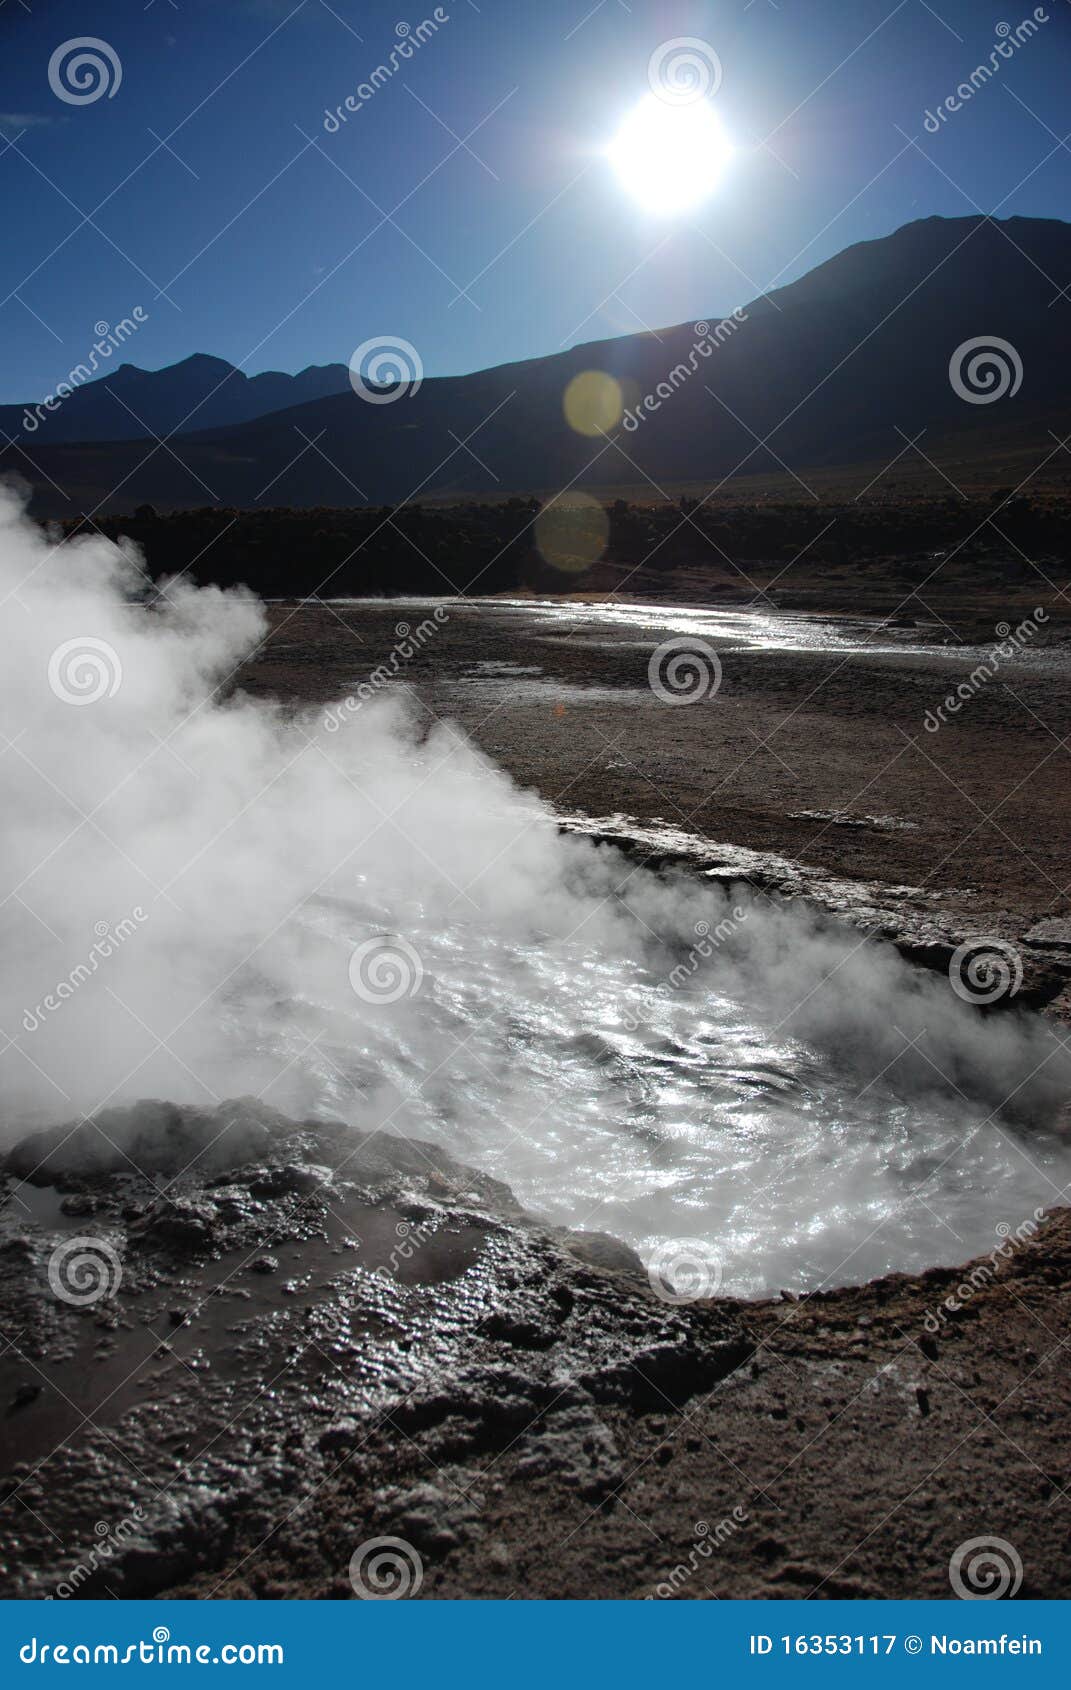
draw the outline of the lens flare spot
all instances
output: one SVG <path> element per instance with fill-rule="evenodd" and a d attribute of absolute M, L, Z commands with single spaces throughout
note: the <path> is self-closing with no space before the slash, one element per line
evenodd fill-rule
<path fill-rule="evenodd" d="M 539 513 L 534 524 L 535 541 L 541 555 L 548 564 L 563 572 L 580 573 L 599 560 L 605 549 L 609 529 L 608 518 L 602 506 L 588 495 L 570 490 L 548 502 Z"/>
<path fill-rule="evenodd" d="M 593 437 L 607 433 L 618 424 L 623 413 L 623 397 L 621 387 L 615 378 L 602 371 L 586 370 L 573 377 L 566 388 L 563 398 L 563 410 L 567 422 L 574 431 L 584 436 Z"/>

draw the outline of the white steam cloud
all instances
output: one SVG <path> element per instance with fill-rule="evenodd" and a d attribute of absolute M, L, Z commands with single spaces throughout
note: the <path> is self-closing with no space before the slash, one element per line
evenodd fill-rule
<path fill-rule="evenodd" d="M 251 1093 L 281 1108 L 429 1138 L 515 1183 L 520 1197 L 563 1219 L 619 1232 L 648 1250 L 659 1237 L 720 1235 L 728 1262 L 752 1261 L 735 1283 L 764 1283 L 767 1252 L 785 1283 L 802 1250 L 815 1274 L 896 1209 L 927 1168 L 954 1167 L 943 1191 L 985 1195 L 1003 1168 L 1010 1202 L 1053 1201 L 1062 1153 L 998 1115 L 1005 1100 L 1043 1125 L 1067 1090 L 1067 1059 L 1050 1032 L 1019 1015 L 980 1020 L 941 980 L 912 972 L 892 952 L 763 900 L 731 899 L 746 911 L 682 990 L 663 984 L 706 922 L 714 930 L 730 909 L 722 891 L 634 870 L 617 854 L 559 836 L 551 809 L 516 786 L 457 732 L 398 695 L 370 704 L 331 735 L 316 715 L 243 695 L 234 677 L 267 628 L 264 609 L 246 592 L 149 583 L 135 551 L 91 536 L 61 545 L 26 519 L 17 495 L 0 490 L 0 599 L 2 603 L 0 1126 L 6 1144 L 33 1128 L 150 1096 L 204 1103 Z M 888 1231 L 865 1271 L 900 1258 Z M 798 1176 L 802 1152 L 821 1160 L 820 1181 Z M 656 1006 L 637 1034 L 637 1001 Z"/>

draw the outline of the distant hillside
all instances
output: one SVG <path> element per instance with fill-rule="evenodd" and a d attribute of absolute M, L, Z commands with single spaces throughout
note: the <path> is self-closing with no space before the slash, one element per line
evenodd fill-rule
<path fill-rule="evenodd" d="M 311 366 L 296 375 L 269 371 L 250 377 L 225 360 L 198 353 L 160 371 L 146 371 L 124 362 L 104 375 L 74 386 L 71 394 L 41 416 L 35 409 L 47 395 L 21 405 L 0 405 L 0 431 L 36 445 L 75 441 L 121 440 L 231 426 L 311 400 L 350 390 L 347 365 Z M 29 433 L 23 429 L 27 410 L 34 414 Z"/>
<path fill-rule="evenodd" d="M 853 246 L 793 283 L 746 305 L 705 356 L 693 349 L 710 339 L 690 323 L 661 332 L 619 338 L 463 377 L 426 379 L 416 394 L 373 405 L 352 392 L 343 365 L 293 378 L 259 377 L 247 382 L 297 382 L 342 371 L 344 388 L 251 420 L 184 435 L 173 443 L 179 458 L 135 440 L 56 445 L 22 438 L 37 468 L 9 447 L 0 461 L 35 480 L 39 510 L 53 516 L 92 510 L 127 511 L 144 502 L 165 509 L 220 504 L 245 507 L 397 503 L 412 498 L 551 492 L 564 486 L 665 488 L 790 469 L 806 479 L 807 468 L 894 459 L 914 436 L 932 458 L 950 441 L 960 462 L 992 455 L 995 441 L 1012 440 L 1018 453 L 1040 457 L 1071 429 L 1067 376 L 1071 346 L 1071 301 L 1059 293 L 1071 284 L 1071 225 L 1053 220 L 971 218 L 915 222 L 882 239 Z M 1020 384 L 993 403 L 968 403 L 949 381 L 949 358 L 962 344 L 982 337 L 1009 342 L 1023 367 Z M 635 421 L 612 430 L 615 444 L 575 434 L 563 417 L 562 396 L 572 377 L 591 368 L 617 379 Z M 662 395 L 657 410 L 642 403 Z"/>

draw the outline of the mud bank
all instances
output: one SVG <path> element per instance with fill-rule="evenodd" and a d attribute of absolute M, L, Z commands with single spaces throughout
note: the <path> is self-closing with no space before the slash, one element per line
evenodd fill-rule
<path fill-rule="evenodd" d="M 666 1302 L 629 1249 L 604 1235 L 565 1232 L 524 1213 L 506 1188 L 423 1143 L 286 1118 L 249 1099 L 206 1113 L 155 1103 L 26 1140 L 6 1158 L 0 1214 L 1 1440 L 0 1574 L 6 1596 L 354 1596 L 350 1559 L 377 1536 L 404 1540 L 410 1593 L 422 1597 L 949 1596 L 949 1557 L 967 1538 L 1005 1538 L 1023 1562 L 1020 1596 L 1063 1595 L 1069 1574 L 1066 1331 L 1071 1302 L 1071 1210 L 1009 1219 L 988 1259 L 794 1300 Z"/>
<path fill-rule="evenodd" d="M 793 621 L 756 598 L 721 635 L 702 624 L 701 647 L 718 651 L 722 674 L 718 692 L 687 708 L 668 708 L 649 683 L 648 662 L 660 638 L 681 636 L 694 604 L 724 611 L 728 600 L 695 583 L 659 611 L 630 601 L 538 607 L 445 601 L 449 616 L 395 678 L 415 696 L 422 717 L 453 722 L 522 786 L 535 788 L 573 829 L 604 837 L 654 863 L 674 860 L 784 896 L 800 897 L 887 939 L 917 964 L 944 969 L 955 945 L 982 934 L 1014 945 L 1023 959 L 1022 1001 L 1066 1019 L 1071 1010 L 1071 908 L 1067 885 L 1071 824 L 1060 777 L 1060 746 L 1071 733 L 1068 627 L 1059 605 L 1046 598 L 1048 621 L 1038 639 L 933 733 L 933 707 L 985 662 L 999 627 L 1024 613 L 999 595 L 942 602 L 939 620 L 914 603 L 889 620 L 855 590 L 815 596 Z M 338 700 L 392 659 L 400 614 L 416 626 L 431 610 L 399 601 L 273 605 L 271 634 L 240 679 L 250 690 L 305 704 Z"/>
<path fill-rule="evenodd" d="M 889 885 L 874 881 L 830 876 L 814 866 L 750 848 L 704 838 L 691 831 L 620 816 L 597 818 L 580 815 L 561 819 L 560 830 L 620 849 L 632 863 L 657 871 L 680 868 L 728 887 L 740 885 L 780 901 L 792 902 L 842 921 L 869 937 L 890 943 L 906 960 L 919 967 L 946 972 L 957 948 L 980 934 L 1016 950 L 1022 966 L 1022 985 L 1002 1001 L 1006 1008 L 1016 999 L 1021 1006 L 1047 1010 L 1056 1020 L 1071 1018 L 1071 921 L 1064 916 L 1025 921 L 1022 914 L 963 891 L 953 895 L 917 885 Z"/>

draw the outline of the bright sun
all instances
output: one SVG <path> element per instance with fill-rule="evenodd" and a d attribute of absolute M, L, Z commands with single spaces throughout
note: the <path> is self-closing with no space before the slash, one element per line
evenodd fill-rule
<path fill-rule="evenodd" d="M 649 211 L 669 215 L 702 201 L 716 186 L 733 151 L 711 104 L 703 99 L 684 105 L 669 104 L 652 94 L 645 97 L 625 121 L 606 152 L 626 189 Z"/>

